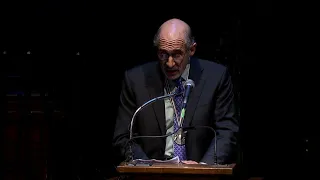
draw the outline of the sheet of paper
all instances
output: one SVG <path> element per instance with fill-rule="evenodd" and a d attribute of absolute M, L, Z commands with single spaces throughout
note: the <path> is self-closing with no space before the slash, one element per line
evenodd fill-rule
<path fill-rule="evenodd" d="M 149 159 L 151 160 L 137 159 L 133 160 L 130 164 L 135 165 L 145 165 L 147 164 L 152 165 L 154 163 L 163 163 L 176 164 L 180 163 L 179 157 L 177 156 L 173 158 L 168 160 L 163 160 Z"/>

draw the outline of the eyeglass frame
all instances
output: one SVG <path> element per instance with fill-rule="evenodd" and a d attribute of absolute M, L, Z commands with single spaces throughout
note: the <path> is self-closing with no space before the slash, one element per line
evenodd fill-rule
<path fill-rule="evenodd" d="M 179 50 L 173 50 L 173 52 L 169 52 L 165 50 L 161 49 L 159 49 L 157 53 L 158 57 L 161 61 L 167 61 L 169 59 L 170 55 L 176 63 L 181 63 L 183 59 L 186 55 L 188 51 L 191 51 L 189 50 L 185 51 Z M 162 53 L 162 52 L 167 56 L 165 57 L 160 57 L 160 53 Z M 182 55 L 179 57 L 174 57 L 177 55 Z M 176 52 L 178 51 L 182 52 L 180 54 Z"/>

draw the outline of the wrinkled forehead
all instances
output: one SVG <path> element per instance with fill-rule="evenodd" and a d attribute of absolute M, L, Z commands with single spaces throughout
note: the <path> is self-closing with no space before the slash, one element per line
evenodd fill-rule
<path fill-rule="evenodd" d="M 184 50 L 185 48 L 185 39 L 181 38 L 171 39 L 164 38 L 160 38 L 159 41 L 159 49 L 168 50 L 166 51 L 180 50 Z"/>

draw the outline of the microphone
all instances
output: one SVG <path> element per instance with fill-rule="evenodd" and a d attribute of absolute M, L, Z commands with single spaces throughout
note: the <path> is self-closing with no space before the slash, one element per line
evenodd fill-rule
<path fill-rule="evenodd" d="M 213 128 L 209 126 L 186 126 L 188 127 L 183 127 L 183 131 L 185 132 L 189 130 L 194 130 L 198 128 L 206 128 L 211 130 L 214 134 L 214 155 L 213 159 L 214 161 L 214 165 L 218 165 L 217 158 L 217 134 L 214 128 Z"/>
<path fill-rule="evenodd" d="M 182 94 L 180 93 L 172 93 L 170 94 L 165 95 L 157 97 L 156 97 L 148 101 L 143 104 L 138 108 L 137 109 L 133 115 L 131 121 L 129 131 L 130 134 L 128 142 L 125 144 L 127 144 L 133 140 L 133 126 L 135 118 L 140 111 L 149 105 L 157 101 L 157 100 L 161 100 L 167 98 L 178 95 Z M 132 155 L 132 148 L 130 144 L 129 148 L 130 146 L 130 153 L 131 157 L 129 157 L 129 160 L 132 160 L 133 156 Z M 159 137 L 166 137 L 173 134 L 173 133 L 170 133 L 170 134 L 162 136 Z M 175 133 L 177 132 L 173 132 Z"/>
<path fill-rule="evenodd" d="M 170 94 L 165 95 L 157 97 L 156 97 L 146 102 L 139 107 L 135 112 L 132 117 L 129 130 L 130 135 L 127 143 L 131 142 L 133 139 L 133 126 L 135 118 L 140 111 L 149 105 L 157 101 L 158 100 L 160 100 L 178 95 L 182 94 L 180 93 L 172 93 Z M 181 112 L 180 116 L 180 120 L 182 120 L 184 119 L 186 108 L 187 103 L 189 94 L 190 94 L 191 90 L 195 85 L 193 80 L 189 79 L 184 83 L 184 85 L 185 89 L 183 103 Z M 151 136 L 154 137 L 166 137 L 176 133 L 180 128 L 178 130 L 172 133 L 166 135 L 160 136 Z M 130 155 L 129 160 L 133 160 L 131 145 L 130 146 Z M 145 136 L 148 137 L 152 137 L 150 136 Z M 184 121 L 180 121 L 182 122 Z"/>
<path fill-rule="evenodd" d="M 185 115 L 188 99 L 190 93 L 192 89 L 195 85 L 194 81 L 190 79 L 187 79 L 185 83 L 184 84 L 185 90 L 184 97 L 183 101 L 182 106 L 180 117 L 180 122 L 183 122 Z"/>
<path fill-rule="evenodd" d="M 184 82 L 185 92 L 183 102 L 183 106 L 181 107 L 186 108 L 187 103 L 189 95 L 192 89 L 195 85 L 194 81 L 190 79 L 187 79 L 185 83 Z"/>

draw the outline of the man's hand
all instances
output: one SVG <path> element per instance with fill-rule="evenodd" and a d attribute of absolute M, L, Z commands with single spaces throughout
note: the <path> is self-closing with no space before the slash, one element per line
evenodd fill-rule
<path fill-rule="evenodd" d="M 180 161 L 184 164 L 197 164 L 199 163 L 191 160 L 186 160 L 188 161 Z"/>

